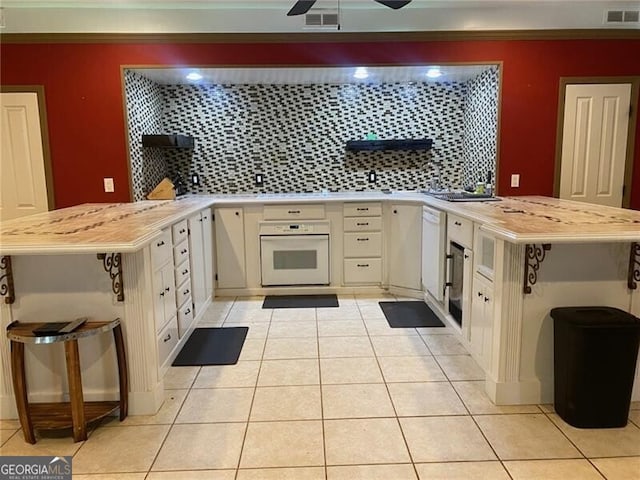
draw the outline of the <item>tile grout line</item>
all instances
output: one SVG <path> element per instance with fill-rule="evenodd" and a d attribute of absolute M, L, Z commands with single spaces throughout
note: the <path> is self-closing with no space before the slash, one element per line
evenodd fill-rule
<path fill-rule="evenodd" d="M 269 331 L 271 327 L 271 321 L 273 317 L 273 311 L 272 309 L 270 314 L 265 341 L 263 346 L 262 353 L 254 386 L 254 388 L 250 406 L 247 416 L 247 421 L 239 453 L 234 480 L 237 480 L 240 471 L 240 467 L 250 423 L 251 421 L 251 415 L 257 391 L 261 371 L 268 338 Z"/>
<path fill-rule="evenodd" d="M 315 308 L 316 330 L 316 340 L 318 356 L 317 355 L 318 367 L 318 379 L 320 395 L 320 407 L 322 439 L 323 455 L 323 468 L 325 480 L 329 479 L 328 478 L 327 453 L 327 446 L 325 428 L 324 405 L 323 400 L 322 377 L 320 359 L 320 347 L 319 324 L 317 308 Z"/>

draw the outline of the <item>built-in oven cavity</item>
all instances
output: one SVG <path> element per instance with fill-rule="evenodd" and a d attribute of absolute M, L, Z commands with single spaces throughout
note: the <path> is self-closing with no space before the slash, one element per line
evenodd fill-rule
<path fill-rule="evenodd" d="M 302 223 L 280 222 L 260 222 L 261 283 L 263 286 L 306 285 L 326 285 L 330 284 L 329 275 L 329 239 L 330 225 L 328 221 L 307 221 Z"/>

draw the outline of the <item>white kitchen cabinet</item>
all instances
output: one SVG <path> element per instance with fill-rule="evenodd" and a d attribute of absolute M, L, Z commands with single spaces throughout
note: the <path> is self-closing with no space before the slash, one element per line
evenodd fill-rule
<path fill-rule="evenodd" d="M 244 226 L 244 216 L 242 208 L 225 207 L 215 209 L 215 236 L 216 248 L 217 284 L 218 288 L 244 288 L 246 283 L 245 239 Z"/>
<path fill-rule="evenodd" d="M 174 266 L 172 262 L 167 262 L 153 272 L 153 277 L 154 312 L 156 332 L 160 332 L 165 326 L 176 314 L 176 308 L 174 288 Z"/>
<path fill-rule="evenodd" d="M 421 277 L 422 224 L 422 206 L 405 204 L 391 204 L 389 227 L 389 244 L 387 264 L 389 271 L 389 285 L 414 290 L 421 290 L 422 286 Z"/>
<path fill-rule="evenodd" d="M 424 206 L 422 216 L 422 270 L 421 272 L 423 291 L 428 293 L 438 302 L 442 304 L 444 300 L 445 270 L 446 232 L 446 213 L 429 207 Z"/>
<path fill-rule="evenodd" d="M 214 267 L 214 262 L 213 227 L 213 220 L 211 208 L 206 208 L 201 211 L 202 227 L 203 251 L 204 253 L 203 258 L 205 278 L 205 290 L 207 299 L 214 296 L 214 285 L 213 281 L 215 268 Z"/>
<path fill-rule="evenodd" d="M 196 314 L 200 314 L 204 305 L 207 300 L 206 279 L 205 281 L 204 245 L 202 215 L 200 211 L 188 218 L 189 230 L 189 246 L 191 261 L 191 287 L 193 303 L 193 308 Z"/>
<path fill-rule="evenodd" d="M 343 263 L 343 277 L 345 285 L 363 285 L 380 284 L 382 280 L 382 253 L 383 249 L 382 222 L 382 205 L 378 202 L 360 202 L 356 203 L 344 203 L 343 208 L 343 252 L 344 256 Z"/>
<path fill-rule="evenodd" d="M 493 284 L 483 276 L 479 274 L 475 274 L 473 278 L 473 285 L 471 299 L 471 309 L 469 321 L 469 342 L 471 353 L 482 368 L 488 368 L 490 362 L 492 350 L 492 346 L 494 294 Z"/>

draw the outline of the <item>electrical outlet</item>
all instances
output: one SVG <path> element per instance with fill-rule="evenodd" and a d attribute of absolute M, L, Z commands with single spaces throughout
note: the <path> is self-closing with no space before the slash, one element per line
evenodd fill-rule
<path fill-rule="evenodd" d="M 255 186 L 262 187 L 264 184 L 264 179 L 263 174 L 259 173 L 256 173 L 254 177 L 255 181 Z"/>
<path fill-rule="evenodd" d="M 511 177 L 511 187 L 516 188 L 518 188 L 520 183 L 520 175 L 518 174 L 512 174 Z"/>
<path fill-rule="evenodd" d="M 109 178 L 105 177 L 103 180 L 104 184 L 104 191 L 108 193 L 110 193 L 114 192 L 114 183 L 113 178 Z"/>
<path fill-rule="evenodd" d="M 377 178 L 376 172 L 373 170 L 371 170 L 368 174 L 368 182 L 371 183 L 375 183 Z"/>
<path fill-rule="evenodd" d="M 195 172 L 191 174 L 191 181 L 192 185 L 198 185 L 199 183 L 199 176 L 197 172 Z"/>

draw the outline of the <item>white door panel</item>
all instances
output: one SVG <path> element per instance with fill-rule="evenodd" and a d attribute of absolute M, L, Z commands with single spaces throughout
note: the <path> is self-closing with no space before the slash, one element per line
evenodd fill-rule
<path fill-rule="evenodd" d="M 49 210 L 45 171 L 37 93 L 0 93 L 0 100 L 0 141 L 2 145 L 0 155 L 0 180 L 1 184 L 0 219 L 6 220 Z"/>
<path fill-rule="evenodd" d="M 582 84 L 566 86 L 560 186 L 560 198 L 620 207 L 622 204 L 631 89 L 631 84 Z"/>

